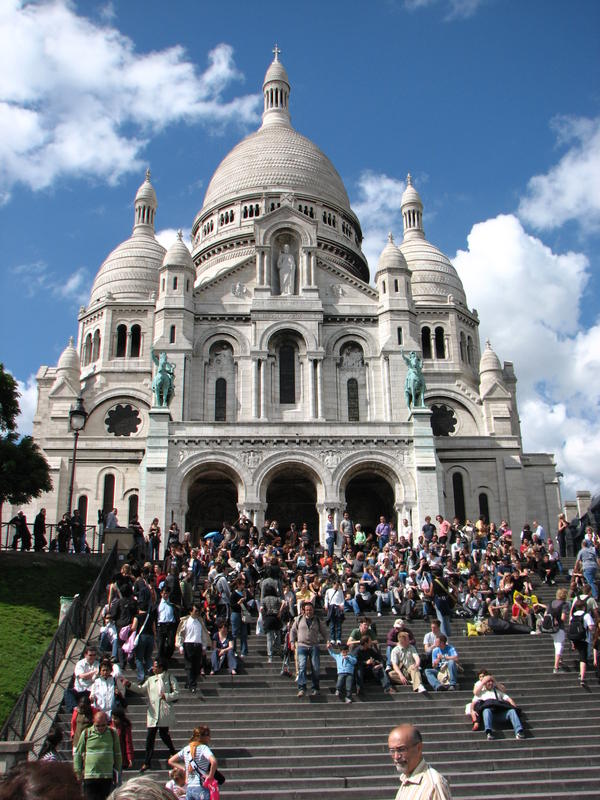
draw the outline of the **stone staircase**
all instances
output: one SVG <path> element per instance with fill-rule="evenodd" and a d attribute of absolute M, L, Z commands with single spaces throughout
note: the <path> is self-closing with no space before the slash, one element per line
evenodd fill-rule
<path fill-rule="evenodd" d="M 177 727 L 172 732 L 175 745 L 183 747 L 196 724 L 209 724 L 212 734 L 211 746 L 227 779 L 220 797 L 244 800 L 273 797 L 282 800 L 361 798 L 388 800 L 396 795 L 399 780 L 387 751 L 388 730 L 402 722 L 416 723 L 424 736 L 424 757 L 448 778 L 455 799 L 490 800 L 513 798 L 598 798 L 600 794 L 600 689 L 590 668 L 586 690 L 579 686 L 577 664 L 567 645 L 563 659 L 568 671 L 553 675 L 553 646 L 551 636 L 488 636 L 474 639 L 463 636 L 464 621 L 453 621 L 453 640 L 465 671 L 458 692 L 415 694 L 406 687 L 394 695 L 384 695 L 379 685 L 370 682 L 354 704 L 341 704 L 335 694 L 335 665 L 324 649 L 321 656 L 321 696 L 297 699 L 294 680 L 280 675 L 280 663 L 267 664 L 265 637 L 250 636 L 248 655 L 236 676 L 225 674 L 203 678 L 196 696 L 181 688 L 181 698 L 177 705 Z M 516 741 L 511 728 L 498 732 L 495 741 L 487 741 L 482 732 L 472 732 L 469 718 L 464 713 L 478 669 L 483 667 L 494 673 L 523 711 L 527 739 Z M 133 726 L 136 757 L 133 773 L 141 764 L 145 738 L 145 708 L 142 699 L 132 696 L 128 711 Z M 157 738 L 153 776 L 167 780 L 165 748 Z M 375 620 L 382 641 L 394 617 L 386 616 Z M 173 671 L 182 687 L 185 679 L 182 660 L 176 657 Z M 420 621 L 411 624 L 419 644 L 429 626 Z M 553 598 L 555 587 L 541 587 L 537 593 L 545 603 Z M 346 637 L 356 621 L 348 614 L 343 628 Z"/>

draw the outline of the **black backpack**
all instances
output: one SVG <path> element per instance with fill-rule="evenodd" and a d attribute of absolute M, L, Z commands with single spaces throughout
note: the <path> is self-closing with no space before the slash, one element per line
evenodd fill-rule
<path fill-rule="evenodd" d="M 568 638 L 573 642 L 583 642 L 586 638 L 586 629 L 584 619 L 584 614 L 574 614 L 571 618 L 568 630 Z"/>
<path fill-rule="evenodd" d="M 544 615 L 542 619 L 540 628 L 543 633 L 548 633 L 552 634 L 556 633 L 559 629 L 559 622 L 557 618 L 548 610 Z"/>

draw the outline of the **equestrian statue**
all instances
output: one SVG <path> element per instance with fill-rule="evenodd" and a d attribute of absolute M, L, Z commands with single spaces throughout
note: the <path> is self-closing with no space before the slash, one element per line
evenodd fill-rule
<path fill-rule="evenodd" d="M 157 368 L 152 383 L 152 388 L 154 396 L 154 407 L 167 408 L 173 395 L 174 377 L 175 366 L 167 361 L 167 354 L 163 352 L 157 355 L 152 348 L 151 353 L 152 359 Z"/>
<path fill-rule="evenodd" d="M 405 398 L 408 408 L 425 408 L 424 396 L 426 388 L 425 382 L 422 371 L 423 365 L 422 359 L 417 352 L 411 351 L 408 356 L 401 352 L 403 359 L 408 366 L 408 370 L 405 381 Z"/>

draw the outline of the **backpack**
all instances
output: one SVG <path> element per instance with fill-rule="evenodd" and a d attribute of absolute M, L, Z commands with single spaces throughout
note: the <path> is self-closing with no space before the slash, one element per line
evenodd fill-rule
<path fill-rule="evenodd" d="M 568 638 L 573 642 L 583 642 L 586 638 L 586 629 L 584 619 L 584 614 L 578 614 L 572 616 L 569 623 L 568 634 Z"/>
<path fill-rule="evenodd" d="M 559 629 L 559 622 L 557 618 L 548 610 L 543 616 L 541 622 L 540 627 L 541 633 L 548 633 L 552 634 L 556 633 Z"/>

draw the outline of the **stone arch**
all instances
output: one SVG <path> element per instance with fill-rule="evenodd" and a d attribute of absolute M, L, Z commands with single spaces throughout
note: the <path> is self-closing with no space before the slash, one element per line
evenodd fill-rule
<path fill-rule="evenodd" d="M 234 358 L 249 355 L 250 350 L 249 343 L 245 337 L 240 335 L 239 330 L 229 325 L 217 325 L 217 328 L 212 327 L 194 342 L 194 356 L 203 356 L 207 357 L 210 349 L 214 343 L 223 340 L 227 341 L 231 346 L 233 350 Z"/>
<path fill-rule="evenodd" d="M 457 464 L 448 466 L 445 472 L 446 494 L 447 502 L 451 502 L 453 510 L 452 516 L 458 516 L 463 524 L 466 518 L 472 519 L 472 508 L 474 507 L 472 503 L 471 488 L 472 483 L 469 470 L 464 466 Z M 459 508 L 456 507 L 457 500 L 456 495 L 455 475 L 460 475 L 462 482 L 462 488 L 464 507 L 464 519 L 461 519 L 462 515 Z"/>
<path fill-rule="evenodd" d="M 452 435 L 456 436 L 463 435 L 485 435 L 481 413 L 472 401 L 462 393 L 449 387 L 444 387 L 442 392 L 438 387 L 425 392 L 425 402 L 427 406 L 445 404 L 451 406 L 455 412 L 457 423 Z"/>
<path fill-rule="evenodd" d="M 352 341 L 356 341 L 362 348 L 366 359 L 377 355 L 377 346 L 373 337 L 362 329 L 356 326 L 346 326 L 342 332 L 336 331 L 328 340 L 324 342 L 325 351 L 327 356 L 339 357 L 344 346 Z"/>
<path fill-rule="evenodd" d="M 271 244 L 275 236 L 289 231 L 299 239 L 300 247 L 306 247 L 317 246 L 316 235 L 311 225 L 307 223 L 306 218 L 294 209 L 290 208 L 284 219 L 282 219 L 283 212 L 276 213 L 275 219 L 269 220 L 269 224 L 264 227 L 257 241 L 257 245 L 267 245 Z"/>
<path fill-rule="evenodd" d="M 284 533 L 294 521 L 300 530 L 301 525 L 306 522 L 315 542 L 320 539 L 320 513 L 324 508 L 323 504 L 325 497 L 325 484 L 321 472 L 312 458 L 302 454 L 295 454 L 293 459 L 286 455 L 281 455 L 269 460 L 270 464 L 262 466 L 260 479 L 257 479 L 257 488 L 260 502 L 265 512 L 265 518 L 278 521 L 280 532 Z"/>
<path fill-rule="evenodd" d="M 197 541 L 206 533 L 213 530 L 221 530 L 223 522 L 234 523 L 238 517 L 238 509 L 245 496 L 245 483 L 240 473 L 237 463 L 232 459 L 212 456 L 209 452 L 199 461 L 191 455 L 190 460 L 194 459 L 183 473 L 176 492 L 171 488 L 172 497 L 185 512 L 185 529 L 191 532 L 193 540 Z"/>
<path fill-rule="evenodd" d="M 374 454 L 369 451 L 357 451 L 342 460 L 335 470 L 332 476 L 332 485 L 333 495 L 338 496 L 343 503 L 347 483 L 362 472 L 371 472 L 389 481 L 394 488 L 396 505 L 416 502 L 416 486 L 412 475 L 398 463 L 398 460 L 383 453 Z"/>
<path fill-rule="evenodd" d="M 274 336 L 282 332 L 287 331 L 294 333 L 302 339 L 306 350 L 318 350 L 319 346 L 314 334 L 309 328 L 299 321 L 279 320 L 269 325 L 262 333 L 257 348 L 264 351 L 268 350 L 270 343 Z"/>
<path fill-rule="evenodd" d="M 373 532 L 382 514 L 388 521 L 392 520 L 396 521 L 397 509 L 406 502 L 406 493 L 404 484 L 395 467 L 378 459 L 363 454 L 361 459 L 354 458 L 350 464 L 347 459 L 343 464 L 344 468 L 339 475 L 339 495 L 341 505 L 348 510 L 353 521 L 360 524 L 367 533 Z"/>

